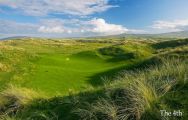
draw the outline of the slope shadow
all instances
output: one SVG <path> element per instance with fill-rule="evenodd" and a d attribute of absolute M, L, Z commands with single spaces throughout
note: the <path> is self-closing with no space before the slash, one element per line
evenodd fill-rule
<path fill-rule="evenodd" d="M 34 100 L 22 108 L 20 108 L 16 114 L 17 116 L 21 116 L 24 119 L 40 120 L 47 120 L 45 119 L 54 120 L 58 120 L 56 119 L 63 120 L 76 120 L 80 119 L 73 113 L 77 108 L 85 106 L 86 108 L 86 102 L 91 103 L 95 103 L 93 102 L 97 101 L 99 96 L 104 98 L 106 97 L 104 88 L 103 90 L 91 91 L 75 94 L 71 94 L 67 96 L 63 96 L 63 97 L 58 96 L 47 99 L 43 98 Z"/>
<path fill-rule="evenodd" d="M 158 49 L 172 48 L 184 45 L 188 45 L 188 39 L 181 39 L 179 40 L 175 40 L 167 41 L 156 43 L 152 45 L 153 48 Z"/>
<path fill-rule="evenodd" d="M 129 60 L 136 58 L 136 57 L 135 53 L 133 53 L 129 51 L 124 50 L 124 49 L 117 45 L 112 45 L 114 46 L 106 47 L 98 49 L 98 53 L 104 56 L 112 57 L 105 61 L 110 62 L 117 62 Z"/>
<path fill-rule="evenodd" d="M 110 62 L 117 62 L 124 61 L 131 60 L 136 58 L 136 55 L 133 53 L 125 53 L 120 56 L 116 56 L 111 58 L 105 61 Z"/>
<path fill-rule="evenodd" d="M 89 59 L 93 59 L 98 58 L 97 53 L 96 55 L 95 51 L 81 51 L 83 52 L 79 52 L 71 55 L 70 57 L 71 57 L 75 58 L 73 57 L 77 58 L 81 58 L 84 59 L 82 58 Z"/>
<path fill-rule="evenodd" d="M 114 81 L 116 79 L 114 79 L 121 71 L 130 70 L 132 71 L 141 70 L 148 68 L 148 67 L 157 65 L 161 63 L 162 62 L 160 58 L 158 57 L 153 57 L 144 61 L 138 62 L 133 62 L 133 65 L 132 63 L 128 65 L 126 65 L 116 68 L 100 73 L 98 73 L 94 75 L 89 77 L 88 83 L 95 87 L 99 86 L 103 86 L 105 83 Z M 104 78 L 108 77 L 107 78 L 107 79 Z"/>

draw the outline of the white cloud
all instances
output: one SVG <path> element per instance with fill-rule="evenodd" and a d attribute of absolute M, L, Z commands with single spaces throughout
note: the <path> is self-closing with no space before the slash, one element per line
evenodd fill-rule
<path fill-rule="evenodd" d="M 82 16 L 105 11 L 113 7 L 117 7 L 118 6 L 109 5 L 109 0 L 0 0 L 0 5 L 3 5 L 8 6 L 14 9 L 16 9 L 28 15 L 36 16 L 40 16 L 47 15 L 51 13 L 61 14 L 80 15 Z"/>
<path fill-rule="evenodd" d="M 56 19 L 42 19 L 39 24 L 42 25 L 38 28 L 38 32 L 45 33 L 52 33 L 50 34 L 57 33 L 55 34 L 67 33 L 71 34 L 73 31 L 73 30 L 72 26 L 76 24 L 74 23 L 77 23 L 77 20 L 73 19 L 68 20 Z M 64 26 L 66 25 L 70 27 L 68 27 Z M 69 25 L 74 24 L 71 26 Z M 75 33 L 75 30 L 74 31 Z"/>
<path fill-rule="evenodd" d="M 38 31 L 44 33 L 63 33 L 65 31 L 62 27 L 58 26 L 52 27 L 40 26 L 42 27 L 39 27 Z"/>
<path fill-rule="evenodd" d="M 39 26 L 37 24 L 25 23 L 20 23 L 13 21 L 5 20 L 1 20 L 0 18 L 0 26 L 1 30 L 0 28 L 0 33 L 5 34 L 17 34 L 17 33 L 21 34 L 25 33 L 23 34 L 29 34 L 27 33 L 31 34 L 35 34 L 38 32 L 36 31 Z"/>
<path fill-rule="evenodd" d="M 107 23 L 104 19 L 100 18 L 97 18 L 88 20 L 70 19 L 42 19 L 40 20 L 36 23 L 22 23 L 11 21 L 4 20 L 0 20 L 0 33 L 5 34 L 12 34 L 36 36 L 40 36 L 59 37 L 73 37 L 88 36 L 107 35 L 112 35 L 124 33 L 126 32 L 131 33 L 136 33 L 143 32 L 143 31 L 131 29 L 127 29 L 127 28 L 120 25 L 109 23 Z"/>
<path fill-rule="evenodd" d="M 167 21 L 155 21 L 154 23 L 151 27 L 154 29 L 162 30 L 168 32 L 177 31 L 181 31 L 188 27 L 188 19 L 184 19 L 186 20 L 181 20 Z"/>
<path fill-rule="evenodd" d="M 96 19 L 97 18 L 90 20 L 83 20 L 73 19 L 67 20 L 55 19 L 41 20 L 41 22 L 42 26 L 38 29 L 39 32 L 46 33 L 80 33 L 92 33 L 98 35 L 96 34 L 105 35 L 109 35 L 120 34 L 129 31 L 128 29 L 120 25 L 112 24 L 107 23 L 104 19 L 100 18 Z"/>
<path fill-rule="evenodd" d="M 89 24 L 93 26 L 93 28 L 91 28 L 91 32 L 104 34 L 107 35 L 122 34 L 120 33 L 128 32 L 129 30 L 121 25 L 111 24 L 107 23 L 104 19 L 99 18 L 97 19 L 91 19 L 93 20 L 89 21 Z"/>
<path fill-rule="evenodd" d="M 72 32 L 72 30 L 68 30 L 67 33 L 71 34 Z"/>

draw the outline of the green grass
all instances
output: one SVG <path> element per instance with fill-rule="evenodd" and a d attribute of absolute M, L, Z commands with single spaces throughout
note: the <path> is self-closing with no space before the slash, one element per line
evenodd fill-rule
<path fill-rule="evenodd" d="M 63 94 L 67 94 L 69 90 L 73 90 L 77 91 L 86 89 L 89 86 L 93 86 L 88 84 L 88 82 L 91 76 L 95 74 L 109 70 L 117 67 L 124 64 L 117 64 L 109 63 L 97 56 L 93 56 L 96 55 L 91 53 L 85 55 L 81 54 L 69 56 L 67 56 L 60 54 L 47 54 L 39 56 L 41 57 L 36 63 L 35 61 L 36 68 L 34 74 L 31 76 L 29 76 L 29 80 L 23 85 L 25 86 L 33 88 L 40 89 L 45 92 L 53 94 L 53 93 L 58 92 Z"/>
<path fill-rule="evenodd" d="M 161 119 L 160 113 L 160 109 L 168 109 L 166 110 L 180 109 L 185 113 L 183 117 L 177 119 L 187 119 L 187 99 L 187 51 L 187 39 L 171 41 L 139 40 L 114 39 L 106 40 L 108 38 L 91 40 L 43 40 L 30 38 L 29 40 L 20 40 L 4 41 L 0 42 L 0 111 L 0 119 L 9 120 L 9 119 L 22 120 L 28 119 L 37 120 L 76 120 L 80 119 L 89 120 L 115 120 L 120 119 L 124 120 L 128 119 L 139 120 Z"/>

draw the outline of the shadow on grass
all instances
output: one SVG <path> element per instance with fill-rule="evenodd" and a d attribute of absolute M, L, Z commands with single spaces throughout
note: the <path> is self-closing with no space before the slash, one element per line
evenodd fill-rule
<path fill-rule="evenodd" d="M 82 58 L 87 59 L 97 59 L 98 57 L 95 52 L 96 51 L 84 51 L 74 54 L 72 54 L 71 57 L 76 58 L 81 58 L 84 59 Z"/>
<path fill-rule="evenodd" d="M 17 113 L 17 116 L 22 118 L 23 119 L 42 120 L 48 120 L 46 119 L 53 120 L 78 120 L 79 118 L 73 112 L 78 108 L 82 106 L 87 102 L 89 103 L 93 103 L 97 101 L 99 97 L 101 97 L 105 98 L 105 92 L 104 90 L 100 90 L 98 91 L 94 91 L 86 92 L 74 95 L 72 95 L 61 97 L 55 97 L 48 99 L 38 99 L 30 102 L 30 103 Z"/>
<path fill-rule="evenodd" d="M 135 71 L 139 69 L 140 70 L 148 68 L 148 67 L 157 65 L 161 63 L 162 62 L 160 58 L 156 57 L 152 57 L 152 58 L 142 61 L 137 62 L 133 62 L 127 65 L 126 65 L 113 69 L 103 72 L 95 74 L 96 75 L 90 76 L 90 77 L 88 81 L 88 83 L 95 87 L 99 86 L 103 86 L 104 84 L 108 82 L 112 82 L 117 75 L 122 71 L 128 70 Z M 107 79 L 104 78 L 108 77 L 107 78 Z"/>
<path fill-rule="evenodd" d="M 111 58 L 106 61 L 108 62 L 117 62 L 130 60 L 137 58 L 135 57 L 137 56 L 133 53 L 125 53 L 120 56 L 116 56 Z"/>
<path fill-rule="evenodd" d="M 122 48 L 120 47 L 122 46 L 114 45 L 113 46 L 107 47 L 102 48 L 98 49 L 98 52 L 102 55 L 106 56 L 110 56 L 111 58 L 106 61 L 109 62 L 117 62 L 129 60 L 137 58 L 136 57 L 135 53 L 130 52 L 125 50 Z"/>
<path fill-rule="evenodd" d="M 180 40 L 173 40 L 161 42 L 157 43 L 152 45 L 153 48 L 158 49 L 172 48 L 185 45 L 188 45 L 188 39 L 182 39 Z"/>
<path fill-rule="evenodd" d="M 23 120 L 72 120 L 77 120 L 81 119 L 80 117 L 73 113 L 76 109 L 89 107 L 88 104 L 91 104 L 96 102 L 100 99 L 98 98 L 103 98 L 108 99 L 108 98 L 105 93 L 107 91 L 103 89 L 96 91 L 92 91 L 81 93 L 75 95 L 71 94 L 69 96 L 61 97 L 55 97 L 48 99 L 38 99 L 33 101 L 29 104 L 17 112 L 17 116 L 21 118 Z M 187 115 L 188 105 L 187 97 L 188 89 L 188 84 L 183 84 L 182 83 L 175 85 L 175 86 L 157 102 L 151 107 L 153 108 L 149 110 L 144 112 L 141 117 L 141 120 L 157 120 L 161 119 L 160 112 L 161 109 L 164 109 L 160 106 L 165 105 L 172 110 L 185 110 L 183 114 L 183 116 L 184 120 L 188 117 Z M 127 95 L 125 89 L 117 88 L 119 89 L 107 89 L 111 91 L 111 96 L 114 101 Z M 115 104 L 120 104 L 121 106 L 121 103 L 117 103 Z M 84 111 L 87 112 L 89 111 Z"/>

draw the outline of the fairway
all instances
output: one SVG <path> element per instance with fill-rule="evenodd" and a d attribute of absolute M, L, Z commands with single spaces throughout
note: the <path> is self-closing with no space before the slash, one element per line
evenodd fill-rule
<path fill-rule="evenodd" d="M 86 56 L 72 55 L 74 56 L 66 56 L 62 54 L 47 54 L 45 55 L 41 55 L 41 58 L 35 63 L 36 65 L 36 69 L 34 75 L 30 76 L 29 75 L 29 79 L 25 85 L 25 86 L 41 90 L 51 94 L 59 93 L 63 94 L 67 94 L 70 90 L 73 91 L 83 90 L 92 85 L 87 82 L 91 79 L 90 77 L 98 73 L 107 71 L 108 70 L 121 66 L 122 64 L 109 63 L 104 60 L 106 59 L 103 59 L 97 56 Z"/>

